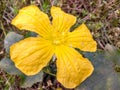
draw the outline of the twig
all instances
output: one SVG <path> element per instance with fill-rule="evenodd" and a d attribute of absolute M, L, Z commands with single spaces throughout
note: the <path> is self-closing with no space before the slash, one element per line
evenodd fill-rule
<path fill-rule="evenodd" d="M 1 29 L 3 30 L 4 36 L 8 35 L 6 33 L 3 25 L 1 21 Z"/>

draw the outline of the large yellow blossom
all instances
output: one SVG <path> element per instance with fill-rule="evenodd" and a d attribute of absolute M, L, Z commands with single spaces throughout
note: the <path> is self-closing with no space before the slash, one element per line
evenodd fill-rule
<path fill-rule="evenodd" d="M 31 5 L 21 9 L 18 15 L 12 20 L 12 24 L 14 25 L 21 30 L 25 30 L 24 29 L 38 33 L 40 35 L 37 37 L 30 37 L 18 42 L 14 44 L 10 47 L 10 54 L 11 58 L 15 64 L 15 66 L 25 74 L 28 75 L 34 75 L 41 71 L 48 63 L 51 59 L 53 55 L 57 58 L 56 64 L 57 68 L 57 72 L 56 76 L 58 81 L 64 86 L 67 88 L 73 88 L 80 84 L 82 82 L 88 77 L 91 75 L 94 69 L 90 61 L 86 58 L 82 57 L 82 55 L 77 52 L 74 48 L 77 48 L 83 51 L 88 51 L 92 52 L 96 51 L 96 43 L 93 39 L 91 34 L 85 24 L 83 24 L 77 28 L 72 32 L 70 32 L 70 27 L 75 24 L 76 20 L 76 17 L 72 15 L 68 14 L 64 12 L 58 7 L 52 6 L 51 10 L 52 22 L 51 22 L 46 14 L 39 10 L 39 8 L 33 5 Z"/>

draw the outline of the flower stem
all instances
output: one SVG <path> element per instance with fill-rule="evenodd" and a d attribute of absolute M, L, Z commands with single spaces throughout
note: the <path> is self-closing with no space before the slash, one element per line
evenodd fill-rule
<path fill-rule="evenodd" d="M 57 76 L 55 74 L 51 73 L 50 72 L 46 70 L 41 70 L 44 72 L 50 75 L 55 76 Z"/>

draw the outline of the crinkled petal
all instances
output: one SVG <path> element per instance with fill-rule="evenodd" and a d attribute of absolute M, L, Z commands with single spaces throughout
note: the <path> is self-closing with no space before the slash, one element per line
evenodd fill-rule
<path fill-rule="evenodd" d="M 54 30 L 58 31 L 59 32 L 64 32 L 69 31 L 71 26 L 75 24 L 76 20 L 76 17 L 72 15 L 68 14 L 64 12 L 58 7 L 53 6 L 51 9 L 51 14 L 53 18 L 52 23 L 52 24 L 54 28 Z"/>
<path fill-rule="evenodd" d="M 57 79 L 61 84 L 67 88 L 74 88 L 80 84 L 82 82 L 88 77 L 91 75 L 94 69 L 90 61 L 88 61 L 88 59 L 82 57 L 77 51 L 72 48 L 65 46 L 61 46 L 63 45 L 56 47 L 55 53 L 57 58 L 57 62 L 56 60 L 57 66 Z"/>
<path fill-rule="evenodd" d="M 68 37 L 67 41 L 68 45 L 75 48 L 78 48 L 83 51 L 87 51 L 92 52 L 96 51 L 97 45 L 96 41 L 93 39 L 92 35 L 89 30 L 86 26 L 87 25 L 83 24 L 81 25 L 76 29 L 72 32 L 69 33 L 67 39 Z"/>
<path fill-rule="evenodd" d="M 50 42 L 39 37 L 32 37 L 25 39 L 17 43 L 13 44 L 10 48 L 10 51 L 11 61 L 12 59 L 15 64 L 15 66 L 25 74 L 28 75 L 33 75 L 38 73 L 42 68 L 46 66 L 52 57 L 52 56 L 54 53 L 53 48 L 50 43 Z"/>
<path fill-rule="evenodd" d="M 52 29 L 51 29 L 52 27 L 49 19 L 47 15 L 48 14 L 46 14 L 41 11 L 40 11 L 38 7 L 34 5 L 30 5 L 30 6 L 25 7 L 20 10 L 18 15 L 12 20 L 12 24 L 14 25 L 21 30 L 26 29 L 24 30 L 29 30 L 37 33 L 41 35 L 42 36 L 46 36 L 46 34 L 49 34 Z"/>

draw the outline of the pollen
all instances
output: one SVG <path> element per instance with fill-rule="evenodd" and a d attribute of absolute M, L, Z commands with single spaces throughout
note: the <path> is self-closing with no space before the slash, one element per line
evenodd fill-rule
<path fill-rule="evenodd" d="M 53 32 L 52 37 L 52 42 L 54 45 L 58 45 L 63 44 L 65 43 L 67 35 L 65 32 Z"/>
<path fill-rule="evenodd" d="M 53 40 L 53 44 L 57 44 L 55 45 L 61 44 L 61 41 L 59 40 Z"/>

